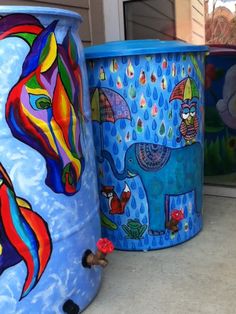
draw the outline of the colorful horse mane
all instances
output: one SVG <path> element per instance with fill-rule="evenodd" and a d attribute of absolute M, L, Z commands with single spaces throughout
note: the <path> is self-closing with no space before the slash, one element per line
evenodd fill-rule
<path fill-rule="evenodd" d="M 58 21 L 54 21 L 46 28 L 34 17 L 27 14 L 11 14 L 0 19 L 0 40 L 11 37 L 17 37 L 22 39 L 31 47 L 23 63 L 21 76 L 9 93 L 6 105 L 6 120 L 14 137 L 38 151 L 45 158 L 47 170 L 46 184 L 55 192 L 67 195 L 73 195 L 79 191 L 81 183 L 81 178 L 84 168 L 84 161 L 80 141 L 81 126 L 84 120 L 82 87 L 82 80 L 76 43 L 70 29 L 61 44 L 58 44 L 54 32 Z"/>
<path fill-rule="evenodd" d="M 40 216 L 31 209 L 31 205 L 25 200 L 16 196 L 14 190 L 12 183 L 6 171 L 0 163 L 0 246 L 0 275 L 7 269 L 23 260 L 27 268 L 27 274 L 22 291 L 20 299 L 28 295 L 30 291 L 34 288 L 40 279 L 46 267 L 51 255 L 52 245 L 50 235 L 47 224 Z"/>

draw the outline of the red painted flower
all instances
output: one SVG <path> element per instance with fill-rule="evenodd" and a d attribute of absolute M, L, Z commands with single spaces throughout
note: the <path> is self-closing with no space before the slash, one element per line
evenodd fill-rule
<path fill-rule="evenodd" d="M 106 238 L 102 238 L 98 240 L 97 245 L 98 250 L 102 252 L 104 254 L 108 254 L 113 252 L 114 248 L 114 246 L 112 242 Z"/>
<path fill-rule="evenodd" d="M 183 219 L 184 219 L 184 214 L 182 210 L 174 210 L 171 214 L 171 218 L 179 222 L 180 221 Z"/>

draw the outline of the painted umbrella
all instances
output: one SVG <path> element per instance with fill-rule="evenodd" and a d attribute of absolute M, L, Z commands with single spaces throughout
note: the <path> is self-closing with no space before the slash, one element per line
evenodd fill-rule
<path fill-rule="evenodd" d="M 188 77 L 178 83 L 173 90 L 170 97 L 170 101 L 174 100 L 175 99 L 179 99 L 183 101 L 190 100 L 194 98 L 199 98 L 199 91 L 197 87 L 196 83 L 192 78 Z"/>
<path fill-rule="evenodd" d="M 106 88 L 96 88 L 91 90 L 91 100 L 92 120 L 97 121 L 101 123 L 104 122 L 110 122 L 115 123 L 119 119 L 131 119 L 130 112 L 129 108 L 126 101 L 121 95 L 114 91 L 110 89 Z"/>

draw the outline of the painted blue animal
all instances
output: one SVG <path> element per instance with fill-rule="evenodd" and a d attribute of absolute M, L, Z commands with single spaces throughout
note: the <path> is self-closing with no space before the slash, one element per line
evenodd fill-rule
<path fill-rule="evenodd" d="M 116 168 L 111 154 L 107 151 L 103 150 L 103 156 L 109 163 L 115 177 L 119 180 L 123 180 L 128 177 L 139 176 L 145 190 L 149 211 L 149 231 L 152 235 L 163 233 L 166 228 L 166 224 L 169 219 L 168 211 L 169 197 L 173 195 L 178 195 L 193 191 L 195 194 L 195 206 L 197 213 L 201 212 L 202 203 L 203 157 L 202 148 L 200 143 L 195 143 L 188 146 L 177 148 L 173 148 L 151 143 L 134 143 L 126 151 L 123 171 L 119 173 Z"/>

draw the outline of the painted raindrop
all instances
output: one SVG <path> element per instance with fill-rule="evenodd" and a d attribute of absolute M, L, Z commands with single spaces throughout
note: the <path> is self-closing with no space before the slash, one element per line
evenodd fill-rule
<path fill-rule="evenodd" d="M 163 76 L 161 82 L 161 88 L 164 90 L 166 90 L 167 86 L 167 82 L 165 76 Z"/>
<path fill-rule="evenodd" d="M 126 216 L 129 217 L 130 217 L 130 212 L 129 207 L 126 207 L 126 211 L 124 212 L 126 212 Z"/>
<path fill-rule="evenodd" d="M 134 70 L 133 66 L 131 62 L 131 60 L 129 60 L 128 63 L 128 65 L 126 69 L 126 74 L 130 79 L 134 77 Z"/>
<path fill-rule="evenodd" d="M 103 126 L 105 130 L 109 132 L 111 129 L 111 123 L 103 123 Z"/>
<path fill-rule="evenodd" d="M 131 140 L 131 136 L 129 131 L 128 131 L 125 137 L 125 141 L 127 142 Z"/>
<path fill-rule="evenodd" d="M 139 82 L 141 85 L 145 85 L 147 81 L 145 71 L 143 70 L 141 70 L 139 77 Z"/>
<path fill-rule="evenodd" d="M 140 62 L 140 59 L 138 55 L 137 54 L 134 58 L 134 62 L 136 66 L 138 66 Z"/>
<path fill-rule="evenodd" d="M 153 92 L 153 99 L 156 100 L 158 99 L 158 94 L 157 89 L 158 88 L 154 87 Z"/>
<path fill-rule="evenodd" d="M 147 104 L 146 105 L 146 100 L 143 94 L 142 93 L 139 104 L 140 106 L 140 108 L 145 108 Z"/>
<path fill-rule="evenodd" d="M 160 114 L 160 120 L 163 120 L 164 116 L 163 111 L 163 109 L 161 109 Z"/>
<path fill-rule="evenodd" d="M 146 96 L 149 97 L 151 96 L 151 89 L 149 84 L 148 83 L 146 90 Z"/>
<path fill-rule="evenodd" d="M 123 151 L 126 152 L 128 148 L 127 144 L 124 142 L 123 145 Z"/>
<path fill-rule="evenodd" d="M 155 134 L 154 137 L 154 142 L 157 143 L 159 142 L 159 139 L 157 134 Z"/>
<path fill-rule="evenodd" d="M 132 140 L 135 140 L 133 141 L 137 140 L 137 135 L 134 129 L 132 132 Z"/>
<path fill-rule="evenodd" d="M 171 121 L 173 114 L 173 112 L 171 108 L 168 114 L 169 121 L 170 119 Z"/>
<path fill-rule="evenodd" d="M 181 67 L 179 63 L 177 66 L 177 75 L 180 75 L 181 73 Z"/>
<path fill-rule="evenodd" d="M 135 119 L 132 118 L 131 121 L 130 125 L 131 123 L 131 127 L 135 127 Z"/>
<path fill-rule="evenodd" d="M 158 66 L 157 72 L 157 76 L 160 77 L 162 76 L 162 71 L 161 66 Z"/>
<path fill-rule="evenodd" d="M 178 125 L 178 116 L 176 112 L 174 115 L 173 123 L 175 127 L 176 126 Z"/>
<path fill-rule="evenodd" d="M 143 202 L 140 207 L 140 213 L 143 214 L 145 213 L 145 208 L 143 204 Z"/>
<path fill-rule="evenodd" d="M 106 80 L 106 76 L 103 66 L 101 66 L 99 72 L 99 79 L 102 80 Z"/>
<path fill-rule="evenodd" d="M 136 95 L 136 90 L 132 84 L 131 84 L 128 91 L 129 95 L 131 99 L 135 99 Z"/>
<path fill-rule="evenodd" d="M 133 101 L 131 105 L 131 112 L 134 114 L 138 112 L 137 104 L 136 101 Z"/>
<path fill-rule="evenodd" d="M 176 205 L 175 204 L 175 200 L 173 196 L 171 199 L 171 206 L 170 204 L 172 210 L 173 209 L 174 209 Z"/>
<path fill-rule="evenodd" d="M 114 73 L 118 71 L 118 64 L 116 60 L 117 59 L 112 59 L 111 63 L 110 64 L 110 70 L 113 74 Z"/>
<path fill-rule="evenodd" d="M 116 86 L 119 90 L 120 89 L 123 87 L 121 80 L 121 78 L 119 76 L 117 77 Z"/>
<path fill-rule="evenodd" d="M 112 147 L 112 150 L 115 155 L 118 155 L 119 151 L 117 143 L 114 143 Z"/>
<path fill-rule="evenodd" d="M 152 72 L 151 77 L 151 82 L 154 83 L 157 81 L 157 77 L 155 73 L 156 72 Z"/>
<path fill-rule="evenodd" d="M 144 115 L 144 120 L 149 120 L 149 115 L 148 110 L 145 110 Z"/>
<path fill-rule="evenodd" d="M 170 140 L 173 136 L 173 130 L 171 126 L 168 131 L 168 135 L 167 135 Z"/>
<path fill-rule="evenodd" d="M 111 75 L 109 77 L 109 86 L 112 87 L 114 86 L 114 82 Z"/>
<path fill-rule="evenodd" d="M 161 93 L 159 98 L 159 102 L 158 103 L 159 107 L 162 107 L 164 103 L 164 98 L 162 93 Z"/>
<path fill-rule="evenodd" d="M 126 127 L 126 123 L 125 119 L 121 119 L 120 122 L 120 127 L 121 129 L 125 129 Z"/>
<path fill-rule="evenodd" d="M 155 131 L 157 127 L 157 125 L 156 120 L 153 120 L 152 125 L 152 130 L 154 130 Z"/>
<path fill-rule="evenodd" d="M 142 223 L 145 224 L 147 224 L 148 220 L 147 221 L 147 216 L 144 216 L 143 220 L 142 218 Z"/>
<path fill-rule="evenodd" d="M 163 121 L 162 122 L 159 130 L 159 134 L 162 135 L 165 133 L 165 125 Z"/>
<path fill-rule="evenodd" d="M 127 93 L 126 89 L 124 89 L 123 94 L 124 98 L 127 98 Z"/>
<path fill-rule="evenodd" d="M 169 103 L 168 103 L 167 99 L 165 99 L 164 104 L 164 110 L 167 111 L 169 107 Z"/>
<path fill-rule="evenodd" d="M 128 82 L 127 77 L 128 76 L 124 75 L 123 84 L 124 86 L 128 86 Z"/>
<path fill-rule="evenodd" d="M 145 68 L 146 72 L 149 72 L 150 70 L 150 63 L 147 61 L 145 64 Z"/>
<path fill-rule="evenodd" d="M 137 188 L 137 184 L 136 184 L 135 180 L 132 180 L 132 181 L 130 185 L 132 190 L 135 190 Z"/>
<path fill-rule="evenodd" d="M 111 135 L 114 136 L 118 135 L 117 134 L 117 130 L 115 125 L 113 124 L 111 131 Z"/>
<path fill-rule="evenodd" d="M 152 99 L 149 99 L 148 102 L 148 107 L 151 108 L 152 106 Z"/>
<path fill-rule="evenodd" d="M 171 69 L 169 64 L 166 71 L 166 75 L 169 76 L 171 72 Z"/>
<path fill-rule="evenodd" d="M 170 78 L 168 81 L 168 92 L 170 93 L 172 90 L 172 84 Z"/>
<path fill-rule="evenodd" d="M 138 209 L 135 211 L 135 218 L 137 218 L 138 219 L 140 215 L 140 213 Z"/>
<path fill-rule="evenodd" d="M 121 223 L 121 219 L 119 215 L 116 219 L 117 226 L 118 224 L 120 227 Z"/>
<path fill-rule="evenodd" d="M 163 139 L 162 145 L 165 146 L 167 146 L 167 140 L 166 135 Z"/>
<path fill-rule="evenodd" d="M 158 113 L 158 108 L 156 104 L 153 104 L 153 106 L 151 112 L 152 117 L 155 117 Z"/>
<path fill-rule="evenodd" d="M 163 58 L 162 63 L 162 69 L 167 69 L 167 65 L 168 65 L 166 58 Z"/>
<path fill-rule="evenodd" d="M 147 125 L 145 132 L 145 139 L 148 140 L 149 140 L 151 136 L 150 133 L 149 127 Z"/>
<path fill-rule="evenodd" d="M 143 123 L 141 119 L 139 118 L 137 122 L 137 130 L 140 134 L 143 130 Z"/>
<path fill-rule="evenodd" d="M 136 209 L 137 203 L 136 205 L 136 201 L 134 197 L 132 197 L 131 202 L 131 207 L 134 209 Z"/>
<path fill-rule="evenodd" d="M 179 196 L 177 196 L 176 203 L 178 205 L 182 204 L 181 203 L 181 197 Z"/>
<path fill-rule="evenodd" d="M 188 210 L 187 206 L 184 206 L 184 217 L 187 218 L 188 216 Z"/>
<path fill-rule="evenodd" d="M 171 73 L 172 77 L 176 76 L 176 66 L 174 62 L 172 65 L 172 68 Z"/>

